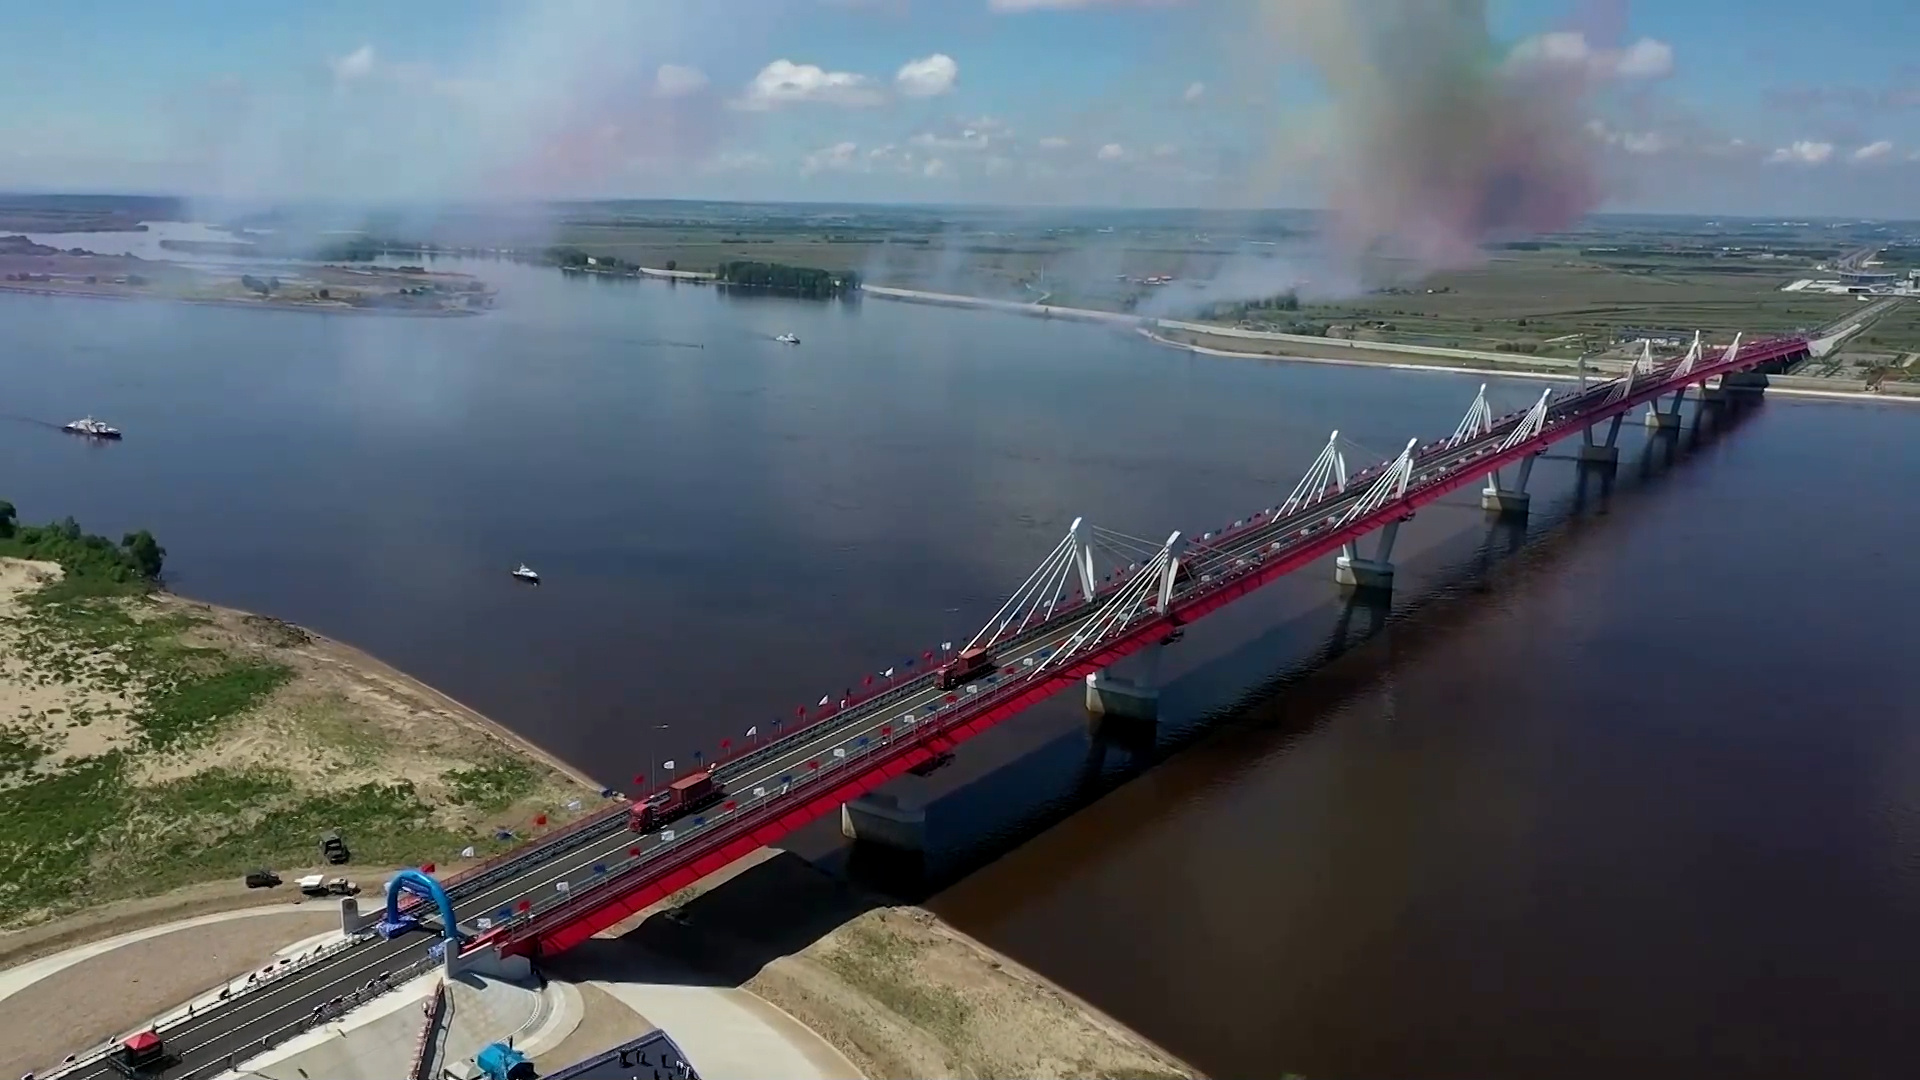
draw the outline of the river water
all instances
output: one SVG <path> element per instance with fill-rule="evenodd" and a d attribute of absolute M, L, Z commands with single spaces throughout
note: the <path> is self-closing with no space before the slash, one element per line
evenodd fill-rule
<path fill-rule="evenodd" d="M 1905 1002 L 1920 949 L 1920 718 L 1903 671 L 1909 612 L 1919 598 L 1916 421 L 1897 407 L 1773 400 L 1669 445 L 1629 428 L 1618 478 L 1581 480 L 1562 455 L 1541 461 L 1528 525 L 1490 526 L 1470 493 L 1445 500 L 1402 529 L 1393 611 L 1343 605 L 1321 565 L 1209 618 L 1168 654 L 1163 722 L 1155 732 L 1092 732 L 1070 694 L 1008 722 L 902 796 L 929 804 L 937 911 L 1213 1074 L 1412 1077 L 1905 1075 L 1920 1048 Z M 1198 357 L 1093 327 L 881 302 L 820 304 L 649 282 L 578 280 L 526 266 L 474 263 L 502 291 L 499 311 L 469 320 L 347 317 L 0 295 L 8 346 L 0 352 L 0 491 L 31 521 L 72 514 L 98 533 L 150 527 L 168 547 L 169 580 L 180 593 L 290 619 L 362 647 L 443 688 L 614 785 L 679 762 L 974 629 L 1078 516 L 1143 538 L 1219 527 L 1284 495 L 1333 429 L 1382 454 L 1453 428 L 1479 378 Z M 94 447 L 48 427 L 88 411 L 127 430 L 124 444 Z M 1536 398 L 1541 384 L 1495 380 L 1487 392 L 1499 413 Z M 546 577 L 536 590 L 506 575 L 523 559 Z M 800 838 L 809 854 L 834 846 L 826 823 Z"/>

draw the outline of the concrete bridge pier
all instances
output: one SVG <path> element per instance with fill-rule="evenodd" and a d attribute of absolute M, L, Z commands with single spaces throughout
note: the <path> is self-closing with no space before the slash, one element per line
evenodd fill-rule
<path fill-rule="evenodd" d="M 1584 468 L 1612 468 L 1617 466 L 1619 455 L 1617 440 L 1625 414 L 1617 414 L 1610 419 L 1604 443 L 1595 443 L 1594 429 L 1591 425 L 1582 429 L 1582 438 L 1577 457 L 1580 466 Z"/>
<path fill-rule="evenodd" d="M 844 837 L 861 844 L 869 844 L 907 853 L 920 854 L 925 850 L 925 808 L 903 806 L 895 796 L 875 793 L 863 796 L 841 806 L 841 829 Z"/>
<path fill-rule="evenodd" d="M 1481 494 L 1481 504 L 1484 510 L 1504 517 L 1523 518 L 1528 514 L 1530 496 L 1526 489 L 1537 454 L 1530 454 L 1519 461 L 1516 482 L 1512 488 L 1503 487 L 1500 469 L 1488 473 L 1487 485 Z"/>
<path fill-rule="evenodd" d="M 1391 592 L 1394 572 L 1391 555 L 1399 524 L 1397 520 L 1383 526 L 1373 558 L 1360 557 L 1356 543 L 1346 544 L 1336 559 L 1335 582 L 1344 588 L 1364 593 L 1386 594 Z"/>
<path fill-rule="evenodd" d="M 533 977 L 532 963 L 527 957 L 518 955 L 503 955 L 497 947 L 480 949 L 463 957 L 455 947 L 447 949 L 444 961 L 444 978 L 454 979 L 465 973 L 471 973 L 502 981 L 524 983 Z"/>
<path fill-rule="evenodd" d="M 380 913 L 360 913 L 357 898 L 347 896 L 340 899 L 341 929 L 343 935 L 350 937 L 376 924 L 380 919 Z"/>
<path fill-rule="evenodd" d="M 1103 670 L 1086 676 L 1086 709 L 1092 716 L 1150 723 L 1157 723 L 1159 692 L 1158 672 L 1162 645 L 1157 643 Z"/>
<path fill-rule="evenodd" d="M 1645 417 L 1645 426 L 1655 431 L 1677 431 L 1682 427 L 1681 407 L 1686 397 L 1686 387 L 1682 386 L 1674 395 L 1670 407 L 1665 410 L 1661 410 L 1659 399 L 1650 402 L 1648 411 Z"/>

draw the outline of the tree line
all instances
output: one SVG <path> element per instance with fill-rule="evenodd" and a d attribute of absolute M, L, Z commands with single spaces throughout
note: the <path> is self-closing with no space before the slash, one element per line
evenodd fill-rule
<path fill-rule="evenodd" d="M 146 529 L 126 534 L 118 545 L 102 536 L 85 533 L 71 515 L 58 522 L 37 526 L 19 524 L 15 505 L 0 499 L 0 555 L 56 562 L 71 576 L 102 579 L 119 584 L 150 583 L 161 575 L 166 551 Z"/>
<path fill-rule="evenodd" d="M 728 261 L 716 266 L 716 280 L 722 283 L 778 290 L 812 298 L 830 298 L 857 290 L 859 286 L 858 275 L 852 272 L 839 272 L 818 268 L 749 261 Z"/>

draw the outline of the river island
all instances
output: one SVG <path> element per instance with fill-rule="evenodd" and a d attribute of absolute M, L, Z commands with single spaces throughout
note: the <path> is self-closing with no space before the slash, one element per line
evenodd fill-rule
<path fill-rule="evenodd" d="M 125 255 L 104 255 L 78 247 L 63 249 L 36 242 L 24 235 L 0 236 L 0 290 L 33 294 L 127 300 L 136 299 L 334 313 L 445 316 L 477 315 L 493 305 L 495 292 L 473 275 L 428 270 L 421 266 L 349 266 L 293 261 L 251 262 L 234 266 L 190 264 Z"/>

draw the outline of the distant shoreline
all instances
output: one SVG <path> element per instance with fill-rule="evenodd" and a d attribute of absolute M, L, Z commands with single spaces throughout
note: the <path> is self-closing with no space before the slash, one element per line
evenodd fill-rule
<path fill-rule="evenodd" d="M 223 307 L 253 310 L 286 311 L 331 315 L 418 318 L 458 318 L 484 315 L 485 311 L 463 308 L 421 310 L 415 309 L 356 307 L 349 305 L 329 305 L 220 298 L 175 297 L 135 294 L 46 288 L 44 283 L 0 282 L 0 291 L 21 295 L 50 297 Z"/>
<path fill-rule="evenodd" d="M 901 302 L 1005 312 L 1033 318 L 1066 319 L 1129 328 L 1145 339 L 1168 348 L 1217 357 L 1291 363 L 1363 367 L 1555 381 L 1578 381 L 1583 375 L 1562 371 L 1544 371 L 1523 366 L 1523 360 L 1487 360 L 1487 366 L 1418 362 L 1361 355 L 1369 343 L 1340 341 L 1340 348 L 1354 350 L 1353 355 L 1336 357 L 1252 352 L 1178 341 L 1155 331 L 1165 328 L 1166 321 L 1153 317 L 924 291 L 904 288 L 863 284 L 860 290 L 871 295 Z M 1920 395 L 1775 386 L 1769 385 L 1767 393 L 1797 397 L 1879 403 L 1920 404 Z M 1413 355 L 1425 355 L 1419 347 L 1397 346 L 1397 350 Z M 1592 371 L 1585 377 L 1601 379 L 1613 377 L 1608 371 Z M 1183 330 L 1199 324 L 1175 323 Z M 1186 331 L 1206 335 L 1204 330 Z"/>

